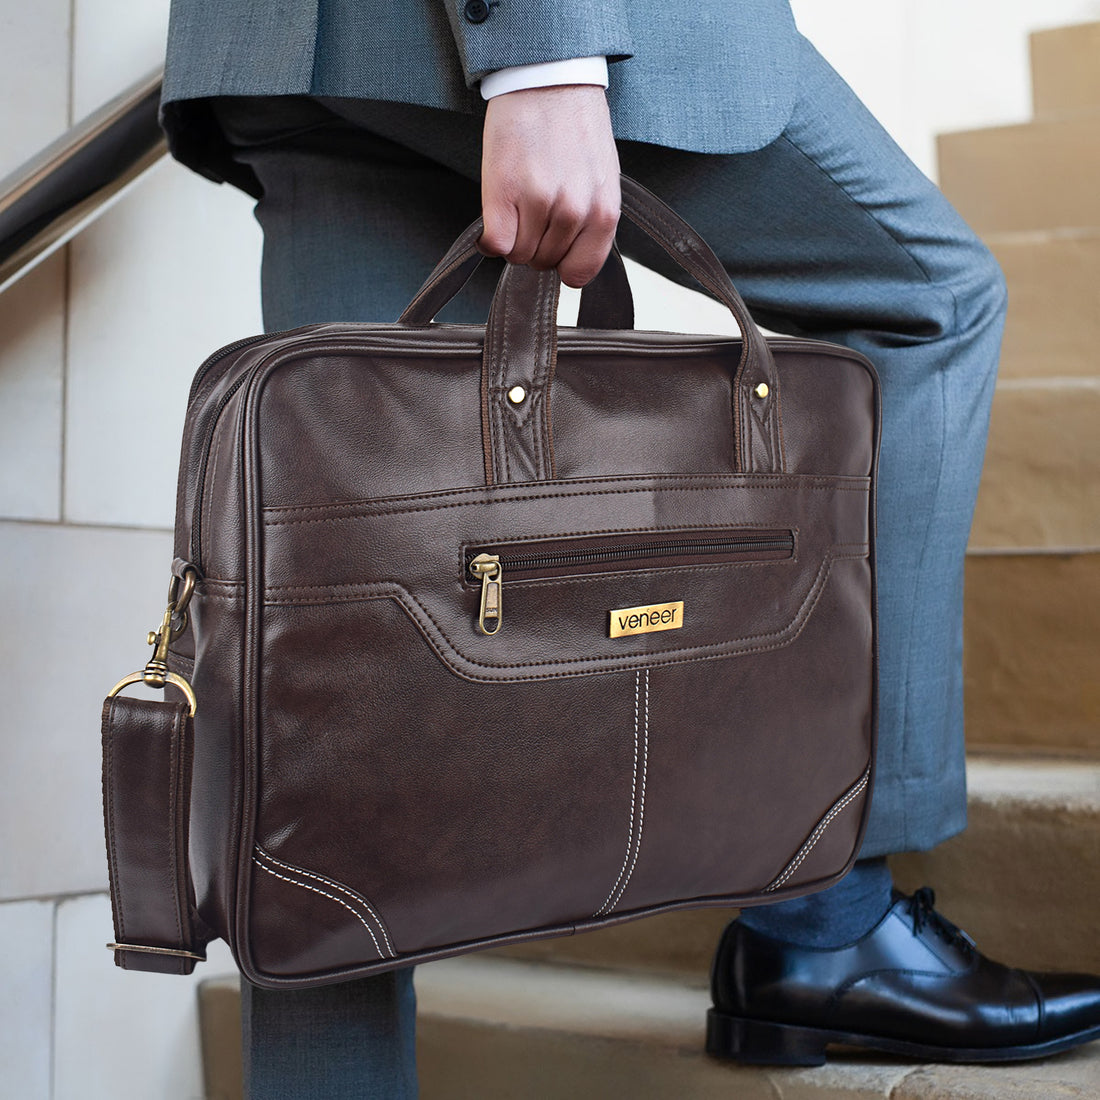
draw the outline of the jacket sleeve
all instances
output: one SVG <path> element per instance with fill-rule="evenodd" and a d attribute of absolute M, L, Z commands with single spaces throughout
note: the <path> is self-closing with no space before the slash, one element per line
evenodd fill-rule
<path fill-rule="evenodd" d="M 609 63 L 633 56 L 633 45 L 629 32 L 626 0 L 438 0 L 445 6 L 457 47 L 467 87 L 475 89 L 482 76 L 489 72 L 512 66 L 590 56 L 606 56 Z"/>

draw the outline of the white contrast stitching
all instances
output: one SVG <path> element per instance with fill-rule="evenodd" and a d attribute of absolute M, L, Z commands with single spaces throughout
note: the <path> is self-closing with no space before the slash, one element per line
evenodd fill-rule
<path fill-rule="evenodd" d="M 604 912 L 613 898 L 628 864 L 633 847 L 635 822 L 635 805 L 638 777 L 638 740 L 640 707 L 639 698 L 641 671 L 636 672 L 634 696 L 634 761 L 633 765 L 628 843 L 622 865 L 608 895 L 593 916 L 599 916 Z"/>
<path fill-rule="evenodd" d="M 867 785 L 870 769 L 868 768 L 854 787 L 849 790 L 827 813 L 793 859 L 779 876 L 765 888 L 764 892 L 772 891 L 780 887 L 798 868 L 819 840 L 830 823 L 852 800 L 858 796 Z"/>
<path fill-rule="evenodd" d="M 255 854 L 252 860 L 258 867 L 274 877 L 299 887 L 319 894 L 335 901 L 354 915 L 366 929 L 371 938 L 376 950 L 380 957 L 385 956 L 372 930 L 362 915 L 341 899 L 334 895 L 303 882 L 298 882 L 279 873 L 263 864 Z"/>
<path fill-rule="evenodd" d="M 396 953 L 389 938 L 383 921 L 367 899 L 362 895 L 338 882 L 324 876 L 284 862 L 275 857 L 264 848 L 257 844 L 256 849 L 264 859 L 292 873 L 316 880 L 325 884 L 362 904 L 369 914 L 373 918 L 391 956 L 396 957 Z"/>
<path fill-rule="evenodd" d="M 612 910 L 619 904 L 629 884 L 638 859 L 644 825 L 644 814 L 647 777 L 649 709 L 649 669 L 646 669 L 644 683 L 644 714 L 642 750 L 642 772 L 638 828 L 632 861 L 628 872 L 611 907 Z"/>

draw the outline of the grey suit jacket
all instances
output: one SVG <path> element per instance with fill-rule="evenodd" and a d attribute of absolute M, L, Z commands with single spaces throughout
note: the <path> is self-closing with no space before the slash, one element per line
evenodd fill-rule
<path fill-rule="evenodd" d="M 787 0 L 698 0 L 693 4 L 646 0 L 395 0 L 371 5 L 363 0 L 172 0 L 162 117 L 177 157 L 216 179 L 225 176 L 200 100 L 217 95 L 314 95 L 388 100 L 480 114 L 486 109 L 476 84 L 485 73 L 508 66 L 580 56 L 607 55 L 610 61 L 609 107 L 615 136 L 703 152 L 743 152 L 763 147 L 780 134 L 792 112 L 796 91 L 797 32 Z"/>

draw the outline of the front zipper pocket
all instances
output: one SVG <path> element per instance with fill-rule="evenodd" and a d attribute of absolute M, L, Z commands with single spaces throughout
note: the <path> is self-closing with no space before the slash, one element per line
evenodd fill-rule
<path fill-rule="evenodd" d="M 792 557 L 794 550 L 793 530 L 750 531 L 734 529 L 720 534 L 672 532 L 666 537 L 618 536 L 493 546 L 468 550 L 465 554 L 465 575 L 481 588 L 477 625 L 479 632 L 490 637 L 499 633 L 503 623 L 504 578 L 525 579 L 646 567 L 659 562 L 668 568 L 742 561 L 764 561 Z"/>

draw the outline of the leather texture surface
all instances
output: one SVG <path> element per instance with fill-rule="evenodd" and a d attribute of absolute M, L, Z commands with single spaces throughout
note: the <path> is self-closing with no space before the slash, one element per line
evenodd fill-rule
<path fill-rule="evenodd" d="M 716 956 L 712 978 L 715 1011 L 740 1026 L 741 1038 L 760 1038 L 764 1023 L 786 1026 L 787 1053 L 798 1052 L 797 1039 L 808 1055 L 815 1033 L 821 1054 L 827 1041 L 854 1042 L 916 1055 L 951 1058 L 952 1051 L 968 1060 L 1037 1056 L 1100 1032 L 1100 982 L 1091 975 L 1034 973 L 1004 966 L 983 956 L 965 935 L 933 910 L 931 892 L 926 889 L 911 898 L 896 893 L 892 908 L 868 934 L 852 944 L 833 949 L 804 948 L 778 941 L 734 922 L 727 928 Z M 713 1051 L 737 1056 L 754 1054 L 750 1049 Z M 737 1034 L 737 1027 L 724 1029 L 726 1034 Z"/>
<path fill-rule="evenodd" d="M 109 873 L 116 943 L 145 950 L 115 949 L 114 959 L 119 968 L 174 974 L 192 973 L 197 959 L 175 951 L 199 955 L 210 938 L 195 927 L 193 895 L 187 859 L 193 731 L 187 704 L 121 697 L 107 699 L 103 711 L 103 797 Z"/>
<path fill-rule="evenodd" d="M 200 920 L 229 942 L 246 977 L 268 987 L 321 984 L 490 945 L 590 928 L 682 906 L 760 903 L 833 883 L 856 856 L 869 802 L 875 731 L 874 486 L 878 415 L 874 370 L 858 355 L 826 343 L 764 339 L 710 248 L 658 198 L 624 176 L 623 210 L 733 312 L 743 338 L 636 331 L 626 276 L 614 255 L 586 296 L 579 329 L 556 326 L 557 274 L 508 266 L 485 326 L 431 323 L 474 268 L 480 219 L 460 236 L 396 323 L 316 325 L 233 344 L 202 366 L 192 388 L 183 441 L 174 568 L 200 571 L 187 630 L 169 658 L 198 692 L 190 850 Z M 501 632 L 478 631 L 480 585 L 467 566 L 477 553 L 498 554 L 504 564 Z M 683 601 L 679 628 L 610 638 L 611 612 Z"/>

